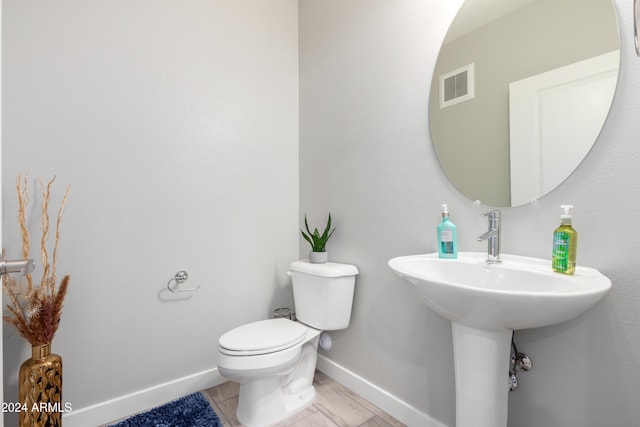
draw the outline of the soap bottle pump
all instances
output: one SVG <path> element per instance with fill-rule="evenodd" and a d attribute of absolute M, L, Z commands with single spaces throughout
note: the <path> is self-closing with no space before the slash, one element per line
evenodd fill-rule
<path fill-rule="evenodd" d="M 560 205 L 564 212 L 561 216 L 561 225 L 554 231 L 553 240 L 552 265 L 553 271 L 571 275 L 575 273 L 576 265 L 577 240 L 578 236 L 576 231 L 572 226 L 572 216 L 569 211 L 574 207 L 571 205 Z"/>
<path fill-rule="evenodd" d="M 447 204 L 442 204 L 442 221 L 437 228 L 438 239 L 439 257 L 444 258 L 453 259 L 457 258 L 457 237 L 456 226 L 450 221 L 449 216 L 448 208 Z"/>

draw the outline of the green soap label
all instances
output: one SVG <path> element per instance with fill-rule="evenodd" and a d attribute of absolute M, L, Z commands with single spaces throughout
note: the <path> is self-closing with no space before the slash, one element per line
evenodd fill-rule
<path fill-rule="evenodd" d="M 559 231 L 554 233 L 553 244 L 553 253 L 552 255 L 553 269 L 557 271 L 564 271 L 568 270 L 569 266 L 569 248 L 570 236 L 567 232 Z"/>

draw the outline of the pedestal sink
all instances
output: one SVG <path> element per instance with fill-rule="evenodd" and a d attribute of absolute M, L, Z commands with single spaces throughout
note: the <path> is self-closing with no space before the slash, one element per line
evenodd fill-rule
<path fill-rule="evenodd" d="M 486 263 L 486 253 L 460 252 L 457 259 L 440 259 L 437 253 L 393 258 L 389 262 L 390 268 L 416 290 L 428 306 L 452 322 L 456 387 L 456 427 L 507 427 L 508 380 L 511 336 L 513 330 L 547 326 L 566 321 L 584 312 L 602 298 L 611 287 L 611 281 L 595 269 L 578 266 L 574 275 L 570 276 L 552 272 L 550 261 L 541 259 L 503 254 L 501 263 Z"/>

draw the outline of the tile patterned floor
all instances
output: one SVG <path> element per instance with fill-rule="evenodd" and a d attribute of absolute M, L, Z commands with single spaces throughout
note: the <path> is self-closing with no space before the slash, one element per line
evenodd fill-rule
<path fill-rule="evenodd" d="M 314 403 L 309 407 L 295 414 L 277 425 L 279 427 L 395 427 L 406 426 L 359 396 L 317 370 L 314 379 L 314 385 L 316 389 L 316 398 Z M 225 427 L 242 427 L 235 415 L 238 399 L 239 384 L 231 382 L 226 382 L 203 392 L 209 399 L 217 414 Z"/>

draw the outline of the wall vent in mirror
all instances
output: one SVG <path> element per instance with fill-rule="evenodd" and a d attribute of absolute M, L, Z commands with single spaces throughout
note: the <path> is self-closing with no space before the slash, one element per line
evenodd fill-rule
<path fill-rule="evenodd" d="M 475 97 L 475 88 L 474 63 L 472 63 L 452 71 L 441 75 L 440 78 L 440 86 L 439 90 L 440 96 L 440 108 L 444 108 L 470 100 Z"/>

